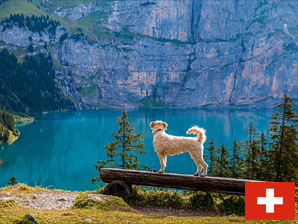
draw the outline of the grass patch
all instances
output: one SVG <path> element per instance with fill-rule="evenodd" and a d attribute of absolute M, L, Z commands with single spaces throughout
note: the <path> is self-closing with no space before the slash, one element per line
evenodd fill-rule
<path fill-rule="evenodd" d="M 0 189 L 0 192 L 3 193 L 11 193 L 16 194 L 23 193 L 27 193 L 31 194 L 34 193 L 35 189 L 34 187 L 30 187 L 24 184 L 16 184 L 18 185 L 11 186 L 7 186 L 3 188 Z"/>
<path fill-rule="evenodd" d="M 51 9 L 55 9 L 59 7 L 73 7 L 77 6 L 81 4 L 87 4 L 94 3 L 94 0 L 65 0 L 61 1 L 57 0 L 53 0 L 55 1 L 50 1 L 50 3 L 45 2 L 46 6 Z M 99 0 L 102 1 L 104 0 Z"/>
<path fill-rule="evenodd" d="M 34 211 L 30 209 L 25 207 L 20 206 L 13 200 L 8 200 L 6 201 L 0 201 L 0 224 L 15 223 L 19 223 L 22 221 L 22 217 L 26 215 L 25 214 L 33 212 Z"/>
<path fill-rule="evenodd" d="M 176 39 L 171 39 L 161 38 L 153 37 L 146 35 L 145 35 L 138 33 L 131 32 L 128 25 L 127 25 L 122 28 L 122 31 L 128 36 L 134 37 L 142 39 L 149 39 L 163 43 L 169 42 L 170 43 L 174 44 L 178 46 L 188 44 L 188 42 L 184 42 Z"/>
<path fill-rule="evenodd" d="M 90 13 L 89 15 L 81 19 L 80 18 L 80 22 L 79 26 L 82 28 L 83 28 L 87 29 L 92 27 L 92 25 L 96 26 L 96 24 L 100 24 L 103 20 L 107 18 L 107 16 L 103 13 Z"/>
<path fill-rule="evenodd" d="M 26 0 L 10 0 L 0 4 L 0 21 L 4 18 L 9 17 L 11 13 L 12 14 L 20 14 L 29 15 L 27 16 L 35 15 L 39 16 L 41 15 L 45 15 L 47 14 L 40 9 L 37 8 L 37 7 Z"/>
<path fill-rule="evenodd" d="M 108 211 L 120 210 L 121 211 L 132 211 L 132 208 L 131 208 L 124 202 L 122 198 L 111 196 L 110 197 L 106 199 L 101 201 L 88 198 L 87 195 L 87 193 L 82 193 L 81 195 L 77 197 L 74 206 L 74 208 L 82 208 L 87 209 L 94 208 L 103 210 Z"/>

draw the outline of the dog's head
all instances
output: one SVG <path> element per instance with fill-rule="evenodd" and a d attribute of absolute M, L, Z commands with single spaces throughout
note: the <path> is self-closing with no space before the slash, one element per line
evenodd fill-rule
<path fill-rule="evenodd" d="M 150 123 L 150 126 L 152 130 L 153 135 L 157 130 L 161 129 L 159 130 L 165 131 L 167 128 L 168 124 L 166 122 L 160 121 L 155 121 Z"/>

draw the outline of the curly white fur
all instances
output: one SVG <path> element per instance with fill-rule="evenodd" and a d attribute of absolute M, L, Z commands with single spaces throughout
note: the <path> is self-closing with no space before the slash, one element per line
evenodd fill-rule
<path fill-rule="evenodd" d="M 197 126 L 193 126 L 192 128 L 188 129 L 189 130 L 185 133 L 188 134 L 196 134 L 198 136 L 199 140 L 199 141 L 202 145 L 206 140 L 207 138 L 205 132 L 206 134 L 206 130 Z"/>
<path fill-rule="evenodd" d="M 154 135 L 153 141 L 155 150 L 157 153 L 160 160 L 161 168 L 159 172 L 163 173 L 165 169 L 166 165 L 167 157 L 169 155 L 174 155 L 186 152 L 189 152 L 192 158 L 195 162 L 197 166 L 197 172 L 193 175 L 198 176 L 203 167 L 203 172 L 202 176 L 207 176 L 207 170 L 208 166 L 205 162 L 203 158 L 203 144 L 206 140 L 205 129 L 195 126 L 187 130 L 187 134 L 196 134 L 199 138 L 191 137 L 186 137 L 174 136 L 166 134 L 165 131 L 168 125 L 162 121 L 155 121 L 150 123 L 150 126 Z"/>

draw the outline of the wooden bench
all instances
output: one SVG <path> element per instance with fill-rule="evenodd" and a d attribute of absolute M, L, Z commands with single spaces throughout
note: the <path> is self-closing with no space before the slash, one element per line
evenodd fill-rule
<path fill-rule="evenodd" d="M 229 178 L 215 177 L 201 177 L 190 175 L 177 174 L 169 173 L 161 173 L 145 171 L 133 170 L 110 168 L 100 168 L 100 176 L 103 182 L 108 183 L 104 190 L 104 194 L 118 196 L 122 197 L 127 202 L 129 195 L 132 191 L 132 185 L 141 185 L 172 188 L 191 190 L 210 192 L 225 193 L 241 195 L 245 195 L 245 182 L 257 182 L 252 180 Z"/>

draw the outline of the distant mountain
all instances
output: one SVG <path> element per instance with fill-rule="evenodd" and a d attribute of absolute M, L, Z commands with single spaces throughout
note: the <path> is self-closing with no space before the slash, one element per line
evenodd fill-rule
<path fill-rule="evenodd" d="M 273 107 L 278 103 L 285 92 L 294 99 L 296 106 L 298 99 L 298 20 L 297 16 L 298 8 L 297 0 L 272 0 L 268 1 L 250 0 L 193 0 L 165 1 L 143 0 L 139 1 L 87 0 L 66 1 L 44 0 L 6 0 L 1 2 L 0 49 L 6 49 L 16 56 L 21 63 L 26 55 L 34 55 L 39 52 L 52 55 L 56 82 L 59 89 L 59 97 L 66 98 L 72 102 L 61 107 L 82 109 L 87 108 L 118 107 L 183 107 L 187 108 L 200 107 Z"/>

